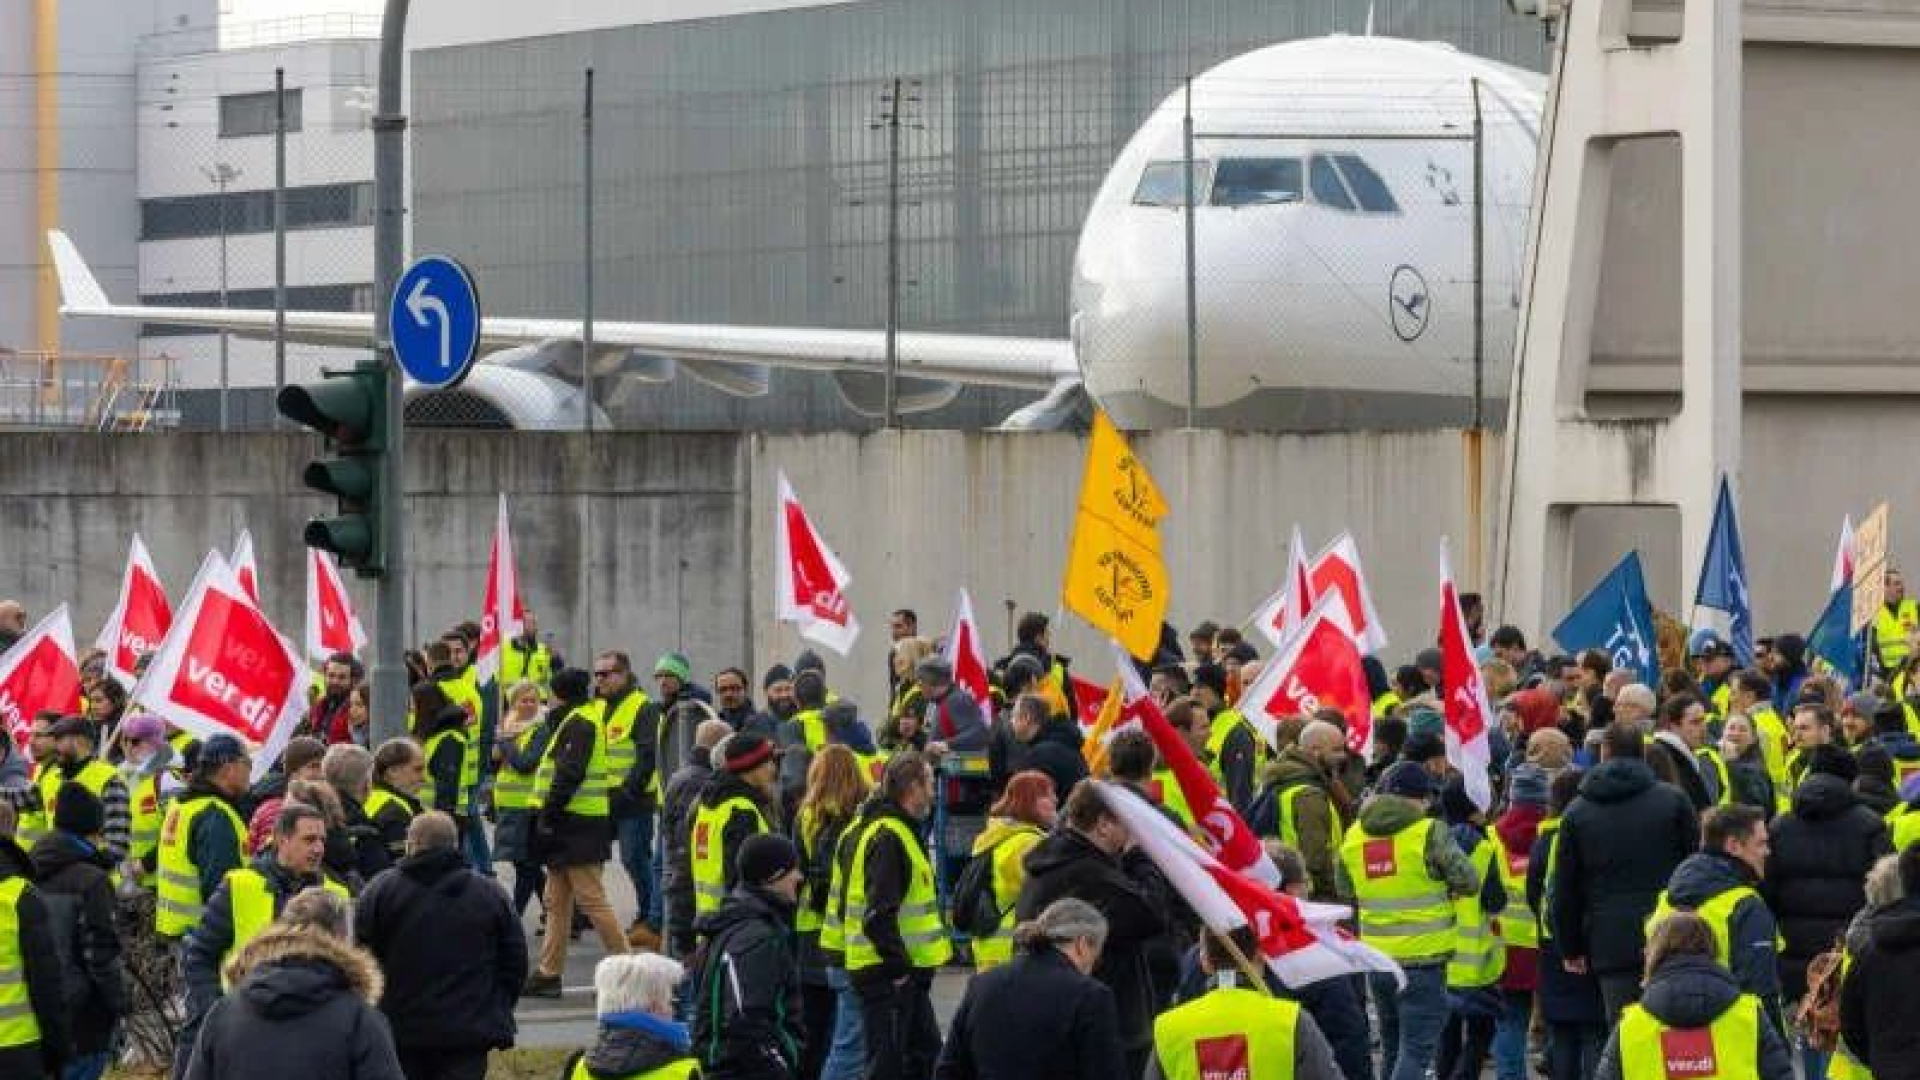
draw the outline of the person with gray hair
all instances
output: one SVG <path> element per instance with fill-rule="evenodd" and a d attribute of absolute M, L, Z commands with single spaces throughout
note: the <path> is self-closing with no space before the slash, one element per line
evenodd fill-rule
<path fill-rule="evenodd" d="M 679 962 L 654 952 L 610 955 L 598 962 L 594 975 L 598 1024 L 593 1044 L 570 1058 L 560 1075 L 575 1080 L 603 1077 L 692 1077 L 700 1075 L 691 1053 L 691 1038 L 686 1026 L 674 1020 L 673 994 L 685 973 Z"/>
<path fill-rule="evenodd" d="M 1098 962 L 1108 935 L 1108 920 L 1090 902 L 1065 896 L 1047 905 L 1035 918 L 1018 925 L 1013 932 L 1018 951 L 1011 962 L 976 975 L 967 985 L 934 1072 L 935 1080 L 1099 1080 L 1126 1075 L 1119 1037 L 1117 1010 L 1112 991 L 1090 974 Z"/>
<path fill-rule="evenodd" d="M 392 864 L 378 828 L 364 807 L 371 794 L 374 760 L 372 752 L 357 744 L 341 743 L 329 747 L 322 760 L 322 777 L 338 798 L 342 816 L 342 828 L 353 854 L 351 869 L 363 880 L 369 880 Z"/>
<path fill-rule="evenodd" d="M 508 896 L 498 883 L 471 870 L 461 852 L 458 823 L 443 811 L 426 811 L 408 823 L 405 858 L 374 879 L 360 898 L 354 916 L 355 937 L 379 960 L 388 981 L 379 1007 L 391 1024 L 408 1080 L 483 1080 L 490 1050 L 512 1047 L 516 1031 L 514 1007 L 528 970 L 525 932 Z"/>

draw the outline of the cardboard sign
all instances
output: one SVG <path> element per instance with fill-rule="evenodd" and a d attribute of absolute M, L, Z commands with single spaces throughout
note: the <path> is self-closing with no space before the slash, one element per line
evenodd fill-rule
<path fill-rule="evenodd" d="M 1884 575 L 1888 555 L 1889 505 L 1883 502 L 1859 525 L 1854 534 L 1853 583 L 1853 602 L 1850 629 L 1856 635 L 1873 622 L 1885 601 Z"/>

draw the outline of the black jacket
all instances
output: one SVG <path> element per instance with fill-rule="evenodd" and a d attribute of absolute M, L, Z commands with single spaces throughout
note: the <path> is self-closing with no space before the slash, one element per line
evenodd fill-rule
<path fill-rule="evenodd" d="M 190 1021 L 201 1017 L 221 994 L 221 963 L 233 941 L 234 930 L 231 891 L 224 879 L 205 904 L 201 920 L 182 940 L 181 967 Z M 305 888 L 323 884 L 320 875 L 297 875 L 280 865 L 270 850 L 252 861 L 248 866 L 265 877 L 277 917 L 289 899 Z"/>
<path fill-rule="evenodd" d="M 583 784 L 599 784 L 602 777 L 588 775 L 599 730 L 591 719 L 576 714 L 573 707 L 563 703 L 553 706 L 562 718 L 557 724 L 550 756 L 553 763 L 552 780 L 539 813 L 531 854 L 545 866 L 558 868 L 604 864 L 612 854 L 613 828 L 610 816 L 586 816 L 565 809 Z"/>
<path fill-rule="evenodd" d="M 385 790 L 399 800 L 400 806 L 389 802 L 370 820 L 378 832 L 385 853 L 390 864 L 404 857 L 406 833 L 413 817 L 422 811 L 416 797 L 377 784 L 375 790 Z M 202 817 L 216 816 L 209 814 Z"/>
<path fill-rule="evenodd" d="M 1642 968 L 1643 924 L 1675 868 L 1697 846 L 1698 820 L 1690 802 L 1676 789 L 1659 783 L 1644 760 L 1625 758 L 1601 762 L 1581 781 L 1580 794 L 1563 816 L 1548 915 L 1564 956 L 1586 959 L 1594 974 L 1634 973 Z"/>
<path fill-rule="evenodd" d="M 1864 877 L 1877 859 L 1892 850 L 1885 821 L 1861 804 L 1855 792 L 1839 777 L 1815 773 L 1804 780 L 1794 793 L 1790 812 L 1776 819 L 1771 825 L 1771 851 L 1762 890 L 1786 940 L 1779 964 L 1785 999 L 1796 1000 L 1804 994 L 1807 964 L 1815 955 L 1833 947 L 1854 914 L 1865 906 Z"/>
<path fill-rule="evenodd" d="M 1053 717 L 1039 729 L 1031 743 L 1021 744 L 1016 742 L 1010 749 L 1008 757 L 1008 775 L 1029 770 L 1040 771 L 1052 780 L 1057 797 L 1063 805 L 1073 787 L 1088 776 L 1088 768 L 1082 753 L 1083 737 L 1077 725 L 1069 718 Z"/>
<path fill-rule="evenodd" d="M 185 1080 L 254 1080 L 264 1075 L 280 1080 L 404 1080 L 386 1019 L 374 1006 L 382 987 L 379 967 L 365 952 L 315 929 L 273 927 L 245 945 L 234 961 L 240 976 L 233 993 L 216 1004 L 203 1022 Z"/>
<path fill-rule="evenodd" d="M 665 857 L 661 872 L 666 928 L 671 931 L 690 932 L 694 915 L 694 890 L 690 862 L 691 822 L 700 793 L 713 776 L 709 748 L 694 746 L 688 760 L 670 778 L 662 795 L 659 825 Z"/>
<path fill-rule="evenodd" d="M 344 817 L 343 832 L 352 851 L 348 868 L 362 882 L 367 882 L 393 864 L 393 860 L 388 851 L 382 829 L 367 815 L 363 804 L 346 794 L 340 793 L 339 798 Z"/>
<path fill-rule="evenodd" d="M 1676 788 L 1686 795 L 1697 814 L 1713 805 L 1714 800 L 1698 767 L 1697 759 L 1656 737 L 1646 745 L 1646 761 L 1660 781 Z"/>
<path fill-rule="evenodd" d="M 1112 992 L 1099 981 L 1081 974 L 1058 948 L 1046 944 L 1036 951 L 1020 950 L 1009 963 L 972 977 L 954 1016 L 934 1074 L 936 1080 L 1103 1080 L 1124 1075 L 1116 1008 Z"/>
<path fill-rule="evenodd" d="M 566 1063 L 559 1075 L 563 1078 L 571 1077 L 576 1062 L 583 1063 L 588 1076 L 594 1080 L 625 1080 L 629 1077 L 642 1076 L 691 1056 L 688 1033 L 685 1027 L 673 1021 L 638 1012 L 619 1012 L 600 1016 L 594 1044 L 582 1053 L 573 1055 Z"/>
<path fill-rule="evenodd" d="M 425 771 L 431 779 L 434 790 L 434 804 L 426 809 L 438 810 L 457 816 L 464 816 L 469 808 L 462 802 L 466 794 L 460 782 L 462 769 L 467 752 L 467 743 L 450 738 L 439 743 L 425 763 Z M 469 714 L 459 705 L 448 705 L 440 710 L 422 730 L 420 740 L 423 745 L 432 737 L 444 731 L 465 732 Z"/>
<path fill-rule="evenodd" d="M 692 1044 L 706 1080 L 785 1080 L 798 1074 L 804 1039 L 793 905 L 778 896 L 748 885 L 732 891 L 721 908 L 700 918 L 695 925 L 701 944 L 696 965 Z"/>
<path fill-rule="evenodd" d="M 715 808 L 736 796 L 748 799 L 754 804 L 771 831 L 778 831 L 780 817 L 767 794 L 749 784 L 738 775 L 722 770 L 715 770 L 702 787 L 695 802 L 695 808 Z M 736 862 L 739 849 L 749 837 L 760 831 L 752 816 L 737 811 L 728 818 L 721 835 L 724 888 L 730 892 L 738 882 Z M 689 830 L 689 838 L 682 840 L 682 857 L 686 858 L 686 845 L 690 843 L 691 821 L 697 813 L 695 809 L 688 812 L 684 828 Z M 691 869 L 688 863 L 688 882 L 691 889 Z"/>
<path fill-rule="evenodd" d="M 459 851 L 444 848 L 412 855 L 376 878 L 359 898 L 354 911 L 354 938 L 379 961 L 388 979 L 380 1007 L 391 1023 L 397 1044 L 410 1050 L 474 1050 L 512 1047 L 515 1035 L 514 1006 L 527 975 L 528 962 L 524 930 L 506 894 L 497 883 L 470 870 Z"/>
<path fill-rule="evenodd" d="M 72 1053 L 72 1032 L 65 1000 L 62 967 L 46 902 L 32 882 L 35 864 L 10 836 L 0 836 L 0 883 L 19 877 L 29 881 L 17 903 L 22 960 L 29 1001 L 42 1034 L 38 1044 L 0 1050 L 0 1076 L 38 1077 L 43 1071 L 57 1074 Z"/>
<path fill-rule="evenodd" d="M 1708 1026 L 1736 1002 L 1741 993 L 1728 972 L 1706 956 L 1689 955 L 1673 957 L 1656 970 L 1646 984 L 1640 1004 L 1658 1021 L 1669 1028 L 1699 1028 Z M 1762 1020 L 1753 1052 L 1760 1080 L 1794 1080 L 1793 1060 L 1786 1043 L 1772 1024 Z M 1625 1080 L 1621 1054 L 1619 1030 L 1616 1026 L 1604 1046 L 1593 1080 Z"/>
<path fill-rule="evenodd" d="M 1920 984 L 1920 897 L 1908 896 L 1868 918 L 1864 946 L 1854 953 L 1852 965 L 1842 985 L 1841 1013 L 1843 1038 L 1849 1049 L 1868 1066 L 1875 1076 L 1893 1080 L 1920 1075 L 1920 994 L 1914 991 Z"/>
<path fill-rule="evenodd" d="M 897 804 L 875 797 L 862 810 L 863 828 L 877 830 L 866 845 L 864 869 L 867 905 L 864 913 L 847 912 L 847 918 L 860 918 L 863 931 L 879 955 L 881 963 L 848 974 L 855 988 L 874 986 L 916 973 L 899 928 L 898 913 L 907 896 L 912 877 L 910 853 L 904 849 L 896 833 L 877 824 L 882 818 L 891 817 L 904 824 L 911 835 L 920 836 L 920 823 Z"/>
<path fill-rule="evenodd" d="M 1169 932 L 1169 903 L 1165 882 L 1144 854 L 1134 850 L 1118 860 L 1104 852 L 1083 835 L 1069 828 L 1060 828 L 1037 844 L 1024 860 L 1026 875 L 1016 904 L 1017 920 L 1031 920 L 1055 900 L 1070 896 L 1083 900 L 1102 912 L 1109 924 L 1107 941 L 1093 975 L 1113 993 L 1118 1019 L 1121 1050 L 1136 1052 L 1151 1045 L 1153 1021 L 1159 1005 L 1149 966 L 1149 950 Z"/>
<path fill-rule="evenodd" d="M 1775 1016 L 1780 1000 L 1779 961 L 1776 946 L 1777 921 L 1763 898 L 1755 894 L 1738 901 L 1728 919 L 1727 936 L 1728 965 L 1740 990 L 1759 996 Z M 1722 893 L 1741 887 L 1757 889 L 1760 883 L 1746 864 L 1719 851 L 1705 850 L 1688 857 L 1674 871 L 1667 890 L 1670 904 L 1677 909 L 1695 910 Z"/>
<path fill-rule="evenodd" d="M 116 1021 L 129 1011 L 121 964 L 122 946 L 115 922 L 115 897 L 105 854 L 79 838 L 57 830 L 43 835 L 34 847 L 35 885 L 47 907 L 61 957 L 63 989 L 72 1023 L 75 1052 L 83 1056 L 108 1050 Z"/>
<path fill-rule="evenodd" d="M 1257 792 L 1256 773 L 1258 738 L 1251 723 L 1244 723 L 1237 726 L 1223 741 L 1213 764 L 1223 779 L 1223 792 L 1236 810 L 1244 814 L 1252 803 Z"/>

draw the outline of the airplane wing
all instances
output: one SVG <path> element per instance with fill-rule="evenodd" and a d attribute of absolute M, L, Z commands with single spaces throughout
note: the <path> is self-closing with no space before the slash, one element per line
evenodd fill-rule
<path fill-rule="evenodd" d="M 830 373 L 855 379 L 885 376 L 885 335 L 881 331 L 658 323 L 595 319 L 595 374 L 630 370 L 625 363 L 604 364 L 607 351 L 632 353 L 630 373 L 653 382 L 670 377 L 677 365 L 701 381 L 746 397 L 766 393 L 765 367 Z M 1047 392 L 1063 381 L 1080 379 L 1069 340 L 902 332 L 898 336 L 899 374 L 914 381 L 995 386 Z M 276 322 L 273 310 L 113 305 L 69 237 L 56 229 L 47 234 L 62 293 L 61 314 L 223 330 L 244 336 L 271 337 Z M 369 348 L 374 316 L 364 312 L 287 311 L 285 319 L 287 340 L 302 344 Z M 580 341 L 583 328 L 579 320 L 487 316 L 481 322 L 481 349 L 485 351 Z"/>

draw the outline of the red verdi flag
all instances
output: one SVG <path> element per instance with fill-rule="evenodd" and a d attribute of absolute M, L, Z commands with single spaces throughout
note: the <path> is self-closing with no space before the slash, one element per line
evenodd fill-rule
<path fill-rule="evenodd" d="M 962 586 L 958 594 L 954 626 L 948 638 L 945 658 L 951 666 L 956 684 L 968 690 L 981 705 L 988 716 L 992 716 L 989 665 L 974 615 L 969 592 Z"/>
<path fill-rule="evenodd" d="M 1332 592 L 1322 597 L 1300 629 L 1293 634 L 1243 693 L 1241 700 L 1242 713 L 1258 728 L 1269 745 L 1275 745 L 1275 727 L 1282 718 L 1310 715 L 1324 707 L 1338 708 L 1345 717 L 1349 750 L 1363 755 L 1370 749 L 1372 737 L 1370 699 L 1361 653 L 1342 616 L 1336 613 L 1342 599 Z"/>
<path fill-rule="evenodd" d="M 367 635 L 352 608 L 348 593 L 332 554 L 317 549 L 308 549 L 308 574 L 305 643 L 308 659 L 320 662 L 337 653 L 357 654 L 367 645 Z"/>
<path fill-rule="evenodd" d="M 860 633 L 846 593 L 851 576 L 814 527 L 783 472 L 778 474 L 778 505 L 775 518 L 775 618 L 795 625 L 801 635 L 846 656 Z"/>
<path fill-rule="evenodd" d="M 258 571 L 253 542 L 249 529 L 242 528 L 229 563 L 238 585 L 257 606 L 261 600 L 258 584 Z"/>
<path fill-rule="evenodd" d="M 498 503 L 495 530 L 490 551 L 481 619 L 481 635 L 476 649 L 475 666 L 478 680 L 483 683 L 494 681 L 498 675 L 503 642 L 524 633 L 524 608 L 517 584 L 517 570 L 511 536 L 505 494 L 501 492 Z"/>
<path fill-rule="evenodd" d="M 45 710 L 67 715 L 76 712 L 81 702 L 80 680 L 68 609 L 62 604 L 37 624 L 0 657 L 0 719 L 19 747 L 25 749 L 34 717 Z"/>
<path fill-rule="evenodd" d="M 1341 600 L 1346 624 L 1352 628 L 1355 641 L 1362 654 L 1375 654 L 1387 645 L 1387 637 L 1368 590 L 1356 542 L 1350 532 L 1342 531 L 1313 561 L 1308 572 L 1313 595 L 1316 599 L 1329 594 L 1337 594 Z"/>
<path fill-rule="evenodd" d="M 304 712 L 304 688 L 309 675 L 294 645 L 278 633 L 242 587 L 235 572 L 216 552 L 208 554 L 173 627 L 131 696 L 179 728 L 203 738 L 222 733 L 235 735 L 254 749 L 253 773 L 257 779 L 274 762 Z"/>
<path fill-rule="evenodd" d="M 125 686 L 136 681 L 135 671 L 139 658 L 157 649 L 171 626 L 172 610 L 142 538 L 136 533 L 132 538 L 129 556 L 117 604 L 94 644 L 105 653 L 108 672 Z"/>
<path fill-rule="evenodd" d="M 1259 838 L 1227 800 L 1208 771 L 1170 722 L 1139 680 L 1130 658 L 1114 643 L 1124 694 L 1121 727 L 1137 722 L 1151 738 L 1162 760 L 1173 773 L 1188 807 L 1193 811 L 1196 826 L 1205 833 L 1208 850 L 1231 870 L 1273 885 L 1281 880 L 1278 870 L 1266 854 Z"/>
<path fill-rule="evenodd" d="M 1489 769 L 1491 754 L 1488 733 L 1493 721 L 1493 714 L 1473 651 L 1451 573 L 1448 543 L 1444 536 L 1440 543 L 1440 635 L 1443 658 L 1442 678 L 1446 732 L 1445 744 L 1449 763 L 1462 774 L 1466 791 L 1476 806 L 1484 811 L 1491 806 L 1492 797 Z"/>
<path fill-rule="evenodd" d="M 1288 564 L 1284 583 L 1261 607 L 1252 618 L 1252 622 L 1277 647 L 1283 646 L 1290 635 L 1299 629 L 1314 606 L 1316 597 L 1301 532 L 1296 523 L 1290 538 Z M 1200 657 L 1201 663 L 1209 658 Z"/>

